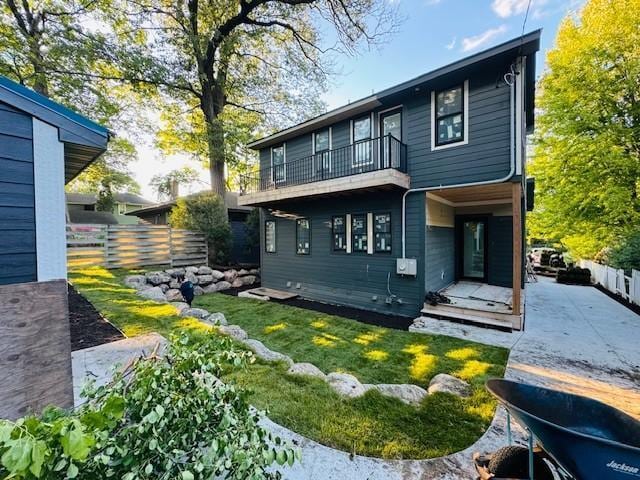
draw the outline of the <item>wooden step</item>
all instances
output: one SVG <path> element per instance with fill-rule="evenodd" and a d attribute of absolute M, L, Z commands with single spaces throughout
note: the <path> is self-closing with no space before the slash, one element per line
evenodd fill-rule
<path fill-rule="evenodd" d="M 430 305 L 425 305 L 421 312 L 423 315 L 441 320 L 454 321 L 466 323 L 470 323 L 484 326 L 488 326 L 511 331 L 515 328 L 519 327 L 521 319 L 515 315 L 508 315 L 509 318 L 501 318 L 504 314 L 497 314 L 490 312 L 482 312 L 475 310 L 470 310 L 447 306 L 446 307 L 441 305 L 434 307 Z M 477 315 L 481 313 L 484 315 Z"/>

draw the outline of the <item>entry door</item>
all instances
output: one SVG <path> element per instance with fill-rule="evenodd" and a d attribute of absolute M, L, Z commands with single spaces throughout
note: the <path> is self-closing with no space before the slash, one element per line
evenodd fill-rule
<path fill-rule="evenodd" d="M 487 218 L 467 218 L 460 221 L 459 240 L 458 244 L 460 250 L 459 255 L 460 263 L 459 267 L 460 277 L 481 281 L 486 281 L 487 263 Z"/>
<path fill-rule="evenodd" d="M 381 147 L 382 151 L 381 157 L 382 159 L 382 168 L 395 167 L 399 166 L 399 162 L 398 153 L 395 151 L 397 143 L 391 141 L 389 135 L 400 141 L 402 137 L 402 128 L 401 121 L 402 117 L 400 109 L 391 111 L 382 113 L 380 116 L 380 135 L 382 139 Z"/>

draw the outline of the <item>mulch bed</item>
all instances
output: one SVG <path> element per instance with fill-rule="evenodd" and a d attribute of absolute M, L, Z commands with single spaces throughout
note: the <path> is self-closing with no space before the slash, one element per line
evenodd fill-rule
<path fill-rule="evenodd" d="M 125 338 L 121 331 L 106 320 L 96 309 L 90 302 L 77 292 L 70 283 L 68 289 L 69 318 L 71 333 L 71 349 L 74 351 L 116 341 Z"/>

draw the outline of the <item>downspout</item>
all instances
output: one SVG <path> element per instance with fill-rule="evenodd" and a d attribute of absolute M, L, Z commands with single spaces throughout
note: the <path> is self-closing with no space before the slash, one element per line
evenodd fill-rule
<path fill-rule="evenodd" d="M 510 170 L 508 174 L 501 178 L 475 182 L 427 187 L 415 188 L 409 189 L 403 194 L 402 201 L 402 259 L 406 259 L 406 197 L 412 193 L 433 191 L 445 188 L 454 188 L 476 186 L 486 185 L 505 182 L 511 179 L 514 175 L 516 171 L 515 153 L 516 145 L 514 132 L 515 122 L 514 89 L 518 74 L 514 76 L 514 80 L 510 85 L 511 94 L 510 95 L 510 116 L 511 120 L 510 125 Z M 522 56 L 517 60 L 518 72 L 519 72 L 522 59 Z"/>

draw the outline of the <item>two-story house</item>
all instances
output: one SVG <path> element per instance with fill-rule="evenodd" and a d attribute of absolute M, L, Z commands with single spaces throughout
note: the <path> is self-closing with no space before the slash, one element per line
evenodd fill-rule
<path fill-rule="evenodd" d="M 260 172 L 244 180 L 245 188 L 238 203 L 262 208 L 262 287 L 291 291 L 309 299 L 413 317 L 420 313 L 520 329 L 523 324 L 523 242 L 526 205 L 525 137 L 534 127 L 535 58 L 541 35 L 537 30 L 248 144 L 259 152 Z M 427 292 L 443 292 L 453 303 L 430 305 L 424 303 Z"/>

